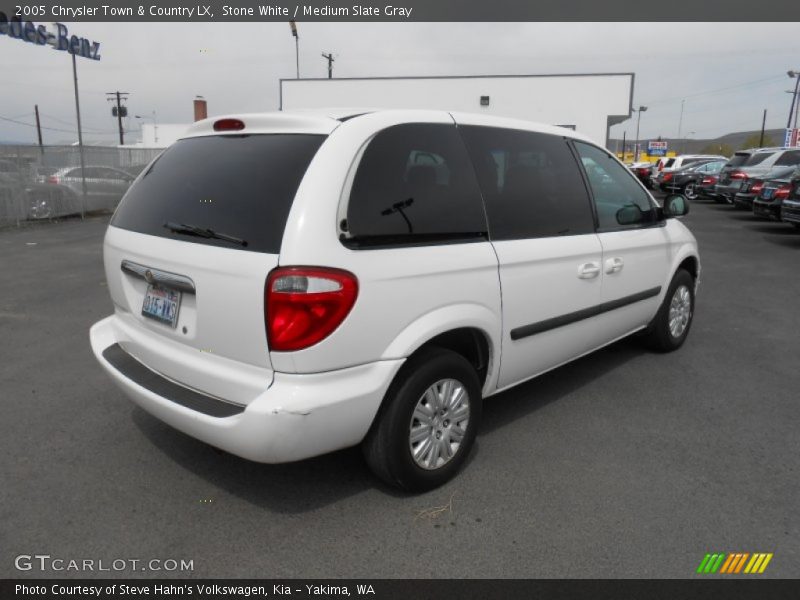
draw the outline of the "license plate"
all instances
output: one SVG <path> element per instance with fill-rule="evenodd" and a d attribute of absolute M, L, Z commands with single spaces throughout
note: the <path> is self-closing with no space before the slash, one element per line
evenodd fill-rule
<path fill-rule="evenodd" d="M 168 325 L 175 329 L 177 323 L 180 306 L 181 296 L 180 292 L 160 287 L 150 284 L 147 289 L 142 308 L 142 315 Z"/>
<path fill-rule="evenodd" d="M 765 199 L 769 199 L 773 196 L 774 188 L 765 188 L 762 193 L 762 197 Z"/>

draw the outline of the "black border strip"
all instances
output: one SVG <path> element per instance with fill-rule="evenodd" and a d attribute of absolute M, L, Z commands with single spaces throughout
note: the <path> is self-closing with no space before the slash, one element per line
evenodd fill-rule
<path fill-rule="evenodd" d="M 661 285 L 625 297 L 610 301 L 588 308 L 512 329 L 510 333 L 511 339 L 515 341 L 583 320 L 659 295 L 661 291 Z"/>
<path fill-rule="evenodd" d="M 123 375 L 141 386 L 162 397 L 185 407 L 210 416 L 220 418 L 229 417 L 243 412 L 245 407 L 205 395 L 177 384 L 149 369 L 126 352 L 119 344 L 116 343 L 103 350 L 102 357 Z"/>

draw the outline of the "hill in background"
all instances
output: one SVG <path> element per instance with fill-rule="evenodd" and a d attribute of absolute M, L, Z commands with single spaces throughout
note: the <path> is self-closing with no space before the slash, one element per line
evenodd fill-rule
<path fill-rule="evenodd" d="M 668 151 L 675 151 L 681 154 L 689 154 L 708 153 L 728 155 L 737 150 L 757 146 L 760 135 L 760 130 L 737 132 L 711 139 L 686 139 L 662 138 L 661 141 L 668 141 Z M 782 146 L 786 129 L 767 129 L 764 134 L 765 146 Z M 610 151 L 622 152 L 622 139 L 610 138 L 607 146 Z M 626 139 L 626 148 L 629 152 L 633 150 L 635 140 Z M 648 139 L 641 141 L 643 151 L 646 151 Z"/>

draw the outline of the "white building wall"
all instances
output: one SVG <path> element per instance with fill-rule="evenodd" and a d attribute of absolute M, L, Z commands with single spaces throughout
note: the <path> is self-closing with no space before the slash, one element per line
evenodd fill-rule
<path fill-rule="evenodd" d="M 630 116 L 634 74 L 624 74 L 525 76 L 448 77 L 345 79 L 287 79 L 281 81 L 281 108 L 285 110 L 328 107 L 403 108 L 419 108 L 482 113 L 528 120 L 557 125 L 574 125 L 577 130 L 602 144 L 606 142 L 609 117 L 618 117 L 610 123 L 618 122 Z M 489 106 L 480 106 L 480 96 L 490 96 Z"/>

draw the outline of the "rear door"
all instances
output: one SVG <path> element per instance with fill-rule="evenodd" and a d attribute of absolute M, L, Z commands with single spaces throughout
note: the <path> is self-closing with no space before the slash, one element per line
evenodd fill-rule
<path fill-rule="evenodd" d="M 499 387 L 506 387 L 556 366 L 592 349 L 602 343 L 592 325 L 592 312 L 601 299 L 601 246 L 595 231 L 590 201 L 576 161 L 564 137 L 528 131 L 472 126 L 460 126 L 476 169 L 486 204 L 491 240 L 498 258 L 503 310 L 502 353 Z"/>
<path fill-rule="evenodd" d="M 113 217 L 106 236 L 104 263 L 121 339 L 127 339 L 126 350 L 153 369 L 180 382 L 190 378 L 203 391 L 226 398 L 227 390 L 220 386 L 230 360 L 260 368 L 270 368 L 264 321 L 264 284 L 269 271 L 277 265 L 283 230 L 296 191 L 309 163 L 326 136 L 307 134 L 257 134 L 253 135 L 220 135 L 186 138 L 170 147 L 140 175 L 123 199 Z M 205 355 L 216 374 L 192 372 L 193 361 Z"/>
<path fill-rule="evenodd" d="M 669 240 L 663 222 L 658 220 L 656 207 L 649 195 L 624 167 L 605 150 L 587 143 L 575 142 L 575 147 L 581 158 L 591 190 L 597 216 L 598 237 L 602 246 L 602 266 L 603 274 L 601 314 L 598 318 L 597 328 L 609 340 L 620 337 L 648 323 L 656 311 L 669 266 Z"/>

